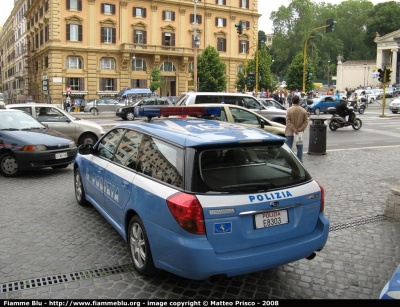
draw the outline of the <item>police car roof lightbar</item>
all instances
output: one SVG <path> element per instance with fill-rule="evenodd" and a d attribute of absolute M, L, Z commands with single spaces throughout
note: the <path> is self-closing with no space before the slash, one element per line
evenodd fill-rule
<path fill-rule="evenodd" d="M 152 117 L 158 117 L 179 116 L 221 116 L 221 111 L 220 107 L 191 106 L 168 107 L 146 106 L 141 106 L 139 107 L 135 107 L 135 111 L 134 109 L 135 116 L 146 116 L 150 121 Z"/>

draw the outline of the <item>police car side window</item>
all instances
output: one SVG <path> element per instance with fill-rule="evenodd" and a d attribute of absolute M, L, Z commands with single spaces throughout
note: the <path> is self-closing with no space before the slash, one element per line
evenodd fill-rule
<path fill-rule="evenodd" d="M 134 170 L 136 170 L 139 148 L 142 140 L 143 134 L 139 132 L 131 130 L 128 130 L 123 136 L 121 141 L 119 144 L 118 148 L 114 157 L 115 162 L 128 167 Z"/>
<path fill-rule="evenodd" d="M 260 109 L 260 105 L 255 99 L 251 98 L 244 98 L 244 107 L 248 108 L 249 109 Z"/>
<path fill-rule="evenodd" d="M 112 160 L 115 151 L 118 146 L 118 145 L 125 130 L 123 129 L 113 129 L 105 135 L 105 136 L 100 142 L 97 148 L 97 155 L 109 160 Z"/>
<path fill-rule="evenodd" d="M 183 166 L 184 154 L 183 149 L 179 148 L 147 135 L 143 135 L 140 151 L 140 156 L 137 165 L 137 170 L 145 175 L 146 175 L 161 181 L 175 186 L 181 188 L 183 187 Z"/>

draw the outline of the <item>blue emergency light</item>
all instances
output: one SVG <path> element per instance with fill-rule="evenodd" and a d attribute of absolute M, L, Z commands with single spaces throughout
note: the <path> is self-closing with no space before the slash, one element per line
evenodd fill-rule
<path fill-rule="evenodd" d="M 153 117 L 161 117 L 176 116 L 180 117 L 193 116 L 217 116 L 217 117 L 221 115 L 221 111 L 220 107 L 192 106 L 177 106 L 173 107 L 145 106 L 141 106 L 139 107 L 135 107 L 134 112 L 135 116 L 139 117 L 144 116 L 148 118 L 149 120 Z"/>

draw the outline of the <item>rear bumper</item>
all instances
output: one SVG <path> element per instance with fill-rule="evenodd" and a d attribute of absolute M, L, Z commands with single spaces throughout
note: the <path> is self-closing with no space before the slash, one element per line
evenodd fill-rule
<path fill-rule="evenodd" d="M 251 273 L 268 269 L 299 260 L 307 257 L 314 252 L 323 248 L 327 241 L 329 230 L 329 220 L 322 214 L 320 214 L 317 225 L 314 231 L 304 236 L 293 239 L 247 249 L 238 251 L 218 253 L 215 252 L 205 236 L 198 236 L 186 234 L 180 234 L 172 233 L 158 226 L 144 220 L 147 233 L 149 237 L 154 261 L 156 267 L 186 278 L 200 280 L 216 275 L 234 276 Z"/>

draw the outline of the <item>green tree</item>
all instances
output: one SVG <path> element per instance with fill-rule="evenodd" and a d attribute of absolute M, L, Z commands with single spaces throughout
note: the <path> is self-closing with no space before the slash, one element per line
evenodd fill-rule
<path fill-rule="evenodd" d="M 161 80 L 162 78 L 160 70 L 157 68 L 153 68 L 151 71 L 151 82 L 149 87 L 150 89 L 153 93 L 163 85 L 163 83 Z"/>
<path fill-rule="evenodd" d="M 237 78 L 235 82 L 235 86 L 237 90 L 241 92 L 244 91 L 245 87 L 244 80 L 244 73 L 240 71 L 239 71 L 237 75 Z"/>
<path fill-rule="evenodd" d="M 226 64 L 220 60 L 219 52 L 213 47 L 208 45 L 204 50 L 198 57 L 197 64 L 197 74 L 199 81 L 199 85 L 198 87 L 200 92 L 206 92 L 204 91 L 215 92 L 221 92 L 226 90 L 227 81 L 226 74 Z"/>
<path fill-rule="evenodd" d="M 288 90 L 294 90 L 298 89 L 302 91 L 303 87 L 303 71 L 304 65 L 303 67 L 304 61 L 303 52 L 299 52 L 295 57 L 290 65 L 289 65 L 287 74 L 286 75 L 286 84 Z M 310 59 L 308 59 L 308 72 L 312 73 L 312 75 L 310 84 L 306 84 L 306 92 L 310 91 L 314 89 L 313 81 L 314 79 L 314 70 L 312 65 Z"/>
<path fill-rule="evenodd" d="M 385 35 L 400 29 L 400 3 L 393 1 L 387 1 L 389 2 L 380 3 L 375 6 L 373 11 L 369 15 L 367 25 L 367 29 L 366 33 L 364 37 L 364 42 L 373 56 L 377 55 L 376 54 L 376 44 L 373 42 L 377 34 L 381 36 Z"/>
<path fill-rule="evenodd" d="M 270 91 L 275 91 L 277 87 L 277 83 L 273 79 L 273 75 L 271 71 L 272 61 L 272 56 L 268 52 L 266 46 L 263 46 L 258 52 L 258 71 L 260 77 L 258 81 L 258 90 L 265 89 L 270 89 Z M 250 72 L 256 72 L 256 59 L 252 59 L 248 61 L 247 74 Z M 248 87 L 248 90 L 252 90 L 255 89 L 255 82 Z"/>

